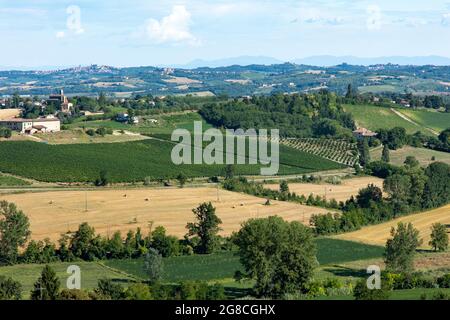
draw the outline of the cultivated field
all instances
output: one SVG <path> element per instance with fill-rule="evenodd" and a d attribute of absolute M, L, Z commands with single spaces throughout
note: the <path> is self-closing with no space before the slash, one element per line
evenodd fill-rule
<path fill-rule="evenodd" d="M 398 111 L 400 112 L 413 121 L 421 125 L 437 132 L 440 132 L 450 127 L 450 113 L 447 113 L 428 110 L 419 110 L 399 109 Z"/>
<path fill-rule="evenodd" d="M 390 150 L 390 163 L 395 165 L 402 166 L 407 156 L 413 156 L 420 162 L 421 166 L 427 166 L 432 163 L 437 161 L 446 163 L 450 165 L 450 153 L 442 152 L 429 149 L 421 148 L 417 148 L 406 146 L 402 148 L 397 150 Z M 382 148 L 378 148 L 371 151 L 370 154 L 372 160 L 381 160 Z M 435 160 L 430 160 L 435 156 Z"/>
<path fill-rule="evenodd" d="M 21 111 L 20 109 L 16 109 L 10 108 L 12 109 L 1 109 L 0 112 L 0 120 L 12 118 L 16 117 L 20 115 Z"/>
<path fill-rule="evenodd" d="M 214 164 L 188 165 L 190 164 L 175 165 L 171 159 L 171 153 L 174 146 L 174 142 L 151 139 L 119 143 L 108 143 L 62 144 L 54 145 L 34 142 L 16 141 L 0 142 L 0 171 L 18 176 L 46 182 L 78 182 L 95 181 L 101 171 L 107 171 L 111 182 L 132 182 L 143 181 L 147 176 L 155 179 L 176 177 L 182 171 L 187 177 L 207 177 L 224 175 L 225 165 Z M 310 172 L 339 169 L 344 166 L 329 160 L 281 145 L 280 150 L 280 175 L 301 174 Z M 260 173 L 260 165 L 247 165 L 236 165 L 236 174 L 255 175 Z"/>
<path fill-rule="evenodd" d="M 239 230 L 241 223 L 251 218 L 262 217 L 277 215 L 289 221 L 297 220 L 308 224 L 311 215 L 326 213 L 325 209 L 303 206 L 292 203 L 272 201 L 271 206 L 265 206 L 265 199 L 255 197 L 214 188 L 204 187 L 200 188 L 167 189 L 147 189 L 84 191 L 63 191 L 28 193 L 4 195 L 0 199 L 16 203 L 18 207 L 26 213 L 30 219 L 32 234 L 33 239 L 43 239 L 47 237 L 55 241 L 59 238 L 61 233 L 77 230 L 79 223 L 86 222 L 95 227 L 97 232 L 106 235 L 110 235 L 115 231 L 119 230 L 124 234 L 131 229 L 135 230 L 138 226 L 146 232 L 151 223 L 155 226 L 162 225 L 167 229 L 168 233 L 182 238 L 186 234 L 185 223 L 194 221 L 193 209 L 203 202 L 211 201 L 217 209 L 217 214 L 223 221 L 221 234 L 228 235 L 233 231 Z M 87 201 L 88 211 L 85 211 Z"/>
<path fill-rule="evenodd" d="M 73 130 L 64 130 L 59 132 L 48 134 L 50 133 L 36 134 L 34 136 L 50 144 L 69 144 L 92 143 L 114 143 L 134 141 L 149 139 L 149 137 L 127 131 L 120 132 L 119 130 L 115 130 L 113 134 L 109 134 L 104 136 L 97 135 L 93 136 L 90 136 L 81 129 L 75 129 Z"/>
<path fill-rule="evenodd" d="M 420 232 L 420 236 L 423 240 L 422 247 L 429 248 L 428 243 L 430 239 L 431 228 L 432 224 L 438 222 L 443 224 L 450 225 L 450 204 L 443 207 L 422 213 L 421 213 L 403 217 L 381 224 L 363 228 L 357 231 L 336 236 L 336 238 L 373 244 L 384 245 L 389 237 L 390 239 L 390 232 L 391 228 L 396 226 L 400 222 L 408 223 L 411 222 Z"/>
<path fill-rule="evenodd" d="M 294 192 L 299 195 L 303 195 L 307 198 L 311 193 L 315 196 L 318 195 L 327 197 L 327 199 L 334 199 L 338 201 L 344 201 L 348 199 L 353 195 L 357 195 L 358 191 L 363 188 L 367 187 L 367 185 L 372 184 L 382 188 L 383 184 L 383 179 L 372 177 L 357 177 L 359 178 L 343 179 L 340 185 L 327 184 L 325 183 L 321 184 L 303 183 L 289 183 L 289 188 L 290 192 Z M 268 184 L 264 186 L 274 190 L 279 190 L 279 184 Z"/>
<path fill-rule="evenodd" d="M 280 143 L 305 152 L 317 155 L 330 160 L 349 166 L 352 166 L 358 161 L 356 144 L 349 143 L 343 140 L 320 139 L 314 138 L 304 138 L 294 139 L 288 138 L 290 139 L 282 139 Z"/>
<path fill-rule="evenodd" d="M 424 128 L 421 129 L 421 127 L 413 124 L 404 119 L 399 116 L 389 108 L 380 107 L 368 105 L 345 105 L 344 108 L 347 112 L 349 112 L 353 115 L 356 122 L 359 127 L 364 127 L 375 131 L 381 128 L 384 129 L 391 129 L 395 127 L 402 127 L 406 129 L 407 133 L 412 134 L 420 130 L 425 134 L 432 135 L 429 131 Z"/>

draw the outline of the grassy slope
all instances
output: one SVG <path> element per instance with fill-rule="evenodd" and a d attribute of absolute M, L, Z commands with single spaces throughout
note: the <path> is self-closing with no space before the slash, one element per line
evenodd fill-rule
<path fill-rule="evenodd" d="M 59 262 L 49 264 L 56 272 L 61 282 L 61 288 L 66 287 L 67 278 L 71 275 L 67 274 L 67 266 L 74 265 L 79 266 L 81 271 L 81 287 L 88 290 L 95 288 L 97 285 L 98 279 L 105 278 L 109 278 L 117 281 L 118 282 L 125 282 L 132 281 L 132 278 L 104 267 L 95 262 L 79 262 L 63 263 Z M 22 284 L 23 296 L 27 297 L 35 282 L 39 277 L 44 265 L 32 264 L 26 265 L 18 265 L 14 266 L 0 267 L 0 275 L 10 277 L 18 281 Z"/>
<path fill-rule="evenodd" d="M 21 186 L 30 185 L 31 183 L 27 181 L 14 177 L 0 174 L 0 187 L 9 186 Z"/>
<path fill-rule="evenodd" d="M 186 256 L 167 258 L 165 260 L 165 274 L 164 279 L 167 281 L 177 281 L 190 279 L 205 280 L 232 278 L 235 271 L 242 268 L 238 257 L 231 252 L 223 252 L 223 253 L 201 256 Z M 316 240 L 318 252 L 317 256 L 318 260 L 321 265 L 341 263 L 350 261 L 377 258 L 381 257 L 383 251 L 383 247 L 362 244 L 353 242 L 327 238 L 320 238 Z M 143 264 L 142 258 L 135 260 L 112 260 L 105 262 L 106 265 L 139 277 L 145 278 L 142 268 Z"/>
<path fill-rule="evenodd" d="M 450 127 L 450 113 L 437 112 L 433 111 L 423 110 L 419 110 L 399 109 L 398 111 L 400 112 L 415 122 L 421 125 L 432 129 L 436 131 L 440 132 Z"/>
<path fill-rule="evenodd" d="M 202 121 L 203 131 L 213 127 L 206 123 L 199 114 L 195 112 L 178 114 L 171 114 L 146 116 L 143 118 L 159 120 L 157 124 L 153 124 L 141 119 L 140 123 L 136 125 L 121 123 L 111 120 L 82 121 L 78 121 L 71 124 L 68 127 L 72 129 L 77 128 L 91 128 L 95 129 L 101 127 L 109 128 L 115 130 L 125 130 L 138 133 L 154 135 L 157 134 L 163 134 L 170 135 L 174 129 L 179 128 L 186 129 L 193 132 L 193 121 Z"/>
<path fill-rule="evenodd" d="M 415 125 L 400 117 L 388 108 L 372 106 L 370 105 L 345 105 L 344 107 L 346 111 L 352 113 L 358 126 L 367 128 L 372 130 L 383 129 L 389 129 L 395 127 L 402 127 L 406 129 L 407 133 L 412 134 L 418 131 L 422 131 L 424 134 L 433 135 L 430 131 L 420 126 Z M 438 118 L 440 115 L 434 112 L 430 119 Z M 421 125 L 429 126 L 429 118 L 426 123 Z"/>
<path fill-rule="evenodd" d="M 183 280 L 216 280 L 222 282 L 227 288 L 227 292 L 232 295 L 242 296 L 254 284 L 251 282 L 237 283 L 231 280 L 235 271 L 242 268 L 238 257 L 231 252 L 222 252 L 217 254 L 201 256 L 197 255 L 165 258 L 165 273 L 164 280 L 168 282 L 177 282 Z M 326 238 L 316 239 L 318 250 L 318 259 L 322 266 L 316 271 L 316 279 L 335 277 L 343 279 L 351 279 L 366 276 L 363 270 L 368 264 L 378 263 L 381 258 L 383 247 L 370 246 L 352 242 Z M 68 276 L 65 271 L 69 265 L 74 264 L 80 266 L 82 274 L 82 288 L 90 290 L 95 287 L 99 278 L 110 278 L 125 285 L 136 277 L 145 279 L 145 275 L 142 270 L 143 262 L 141 258 L 134 260 L 112 260 L 104 262 L 105 266 L 95 262 L 54 263 L 50 265 L 55 269 L 63 287 Z M 16 265 L 18 266 L 0 267 L 0 275 L 10 276 L 22 283 L 25 298 L 34 284 L 44 265 Z M 425 293 L 429 299 L 439 291 L 450 293 L 450 289 L 411 289 L 391 292 L 390 299 L 399 299 L 403 300 L 418 299 Z M 352 296 L 338 296 L 317 297 L 320 300 L 352 300 Z"/>
<path fill-rule="evenodd" d="M 450 153 L 442 152 L 424 148 L 416 148 L 408 146 L 404 146 L 406 147 L 396 150 L 390 150 L 390 163 L 397 165 L 402 166 L 407 156 L 414 156 L 420 162 L 422 166 L 426 166 L 431 163 L 432 163 L 431 159 L 434 155 L 436 161 L 444 162 L 450 165 Z M 370 154 L 372 160 L 381 160 L 382 148 L 378 148 L 371 151 Z"/>

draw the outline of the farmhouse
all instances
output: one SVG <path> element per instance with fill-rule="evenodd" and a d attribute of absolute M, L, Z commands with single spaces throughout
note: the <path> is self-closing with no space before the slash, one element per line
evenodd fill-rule
<path fill-rule="evenodd" d="M 139 122 L 139 121 L 138 117 L 134 116 L 130 117 L 127 113 L 119 113 L 115 118 L 117 122 L 123 122 L 121 123 L 130 122 L 134 124 L 138 124 Z"/>
<path fill-rule="evenodd" d="M 5 127 L 10 129 L 21 133 L 32 134 L 40 132 L 44 133 L 49 132 L 56 132 L 60 131 L 60 120 L 56 118 L 42 118 L 32 119 L 14 118 L 8 119 L 0 120 L 0 127 Z"/>
<path fill-rule="evenodd" d="M 373 137 L 377 136 L 377 133 L 365 128 L 358 128 L 358 129 L 353 131 L 353 135 L 358 139 L 362 139 L 368 137 Z"/>

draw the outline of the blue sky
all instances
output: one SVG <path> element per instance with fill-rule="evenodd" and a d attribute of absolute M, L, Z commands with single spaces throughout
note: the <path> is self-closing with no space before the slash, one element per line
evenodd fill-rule
<path fill-rule="evenodd" d="M 431 55 L 450 56 L 450 0 L 385 0 L 381 1 L 345 0 L 292 1 L 288 0 L 184 0 L 179 1 L 163 0 L 0 0 L 0 38 L 3 44 L 0 55 L 0 66 L 23 66 L 28 67 L 85 65 L 94 63 L 120 66 L 182 64 L 197 59 L 211 60 L 244 55 L 273 57 L 285 61 L 315 55 L 351 55 L 365 57 L 400 55 L 408 56 Z"/>

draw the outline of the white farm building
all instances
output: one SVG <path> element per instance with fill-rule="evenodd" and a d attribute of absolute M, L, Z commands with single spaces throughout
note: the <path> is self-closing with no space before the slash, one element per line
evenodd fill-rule
<path fill-rule="evenodd" d="M 41 133 L 56 132 L 60 131 L 60 120 L 56 118 L 42 118 L 32 119 L 14 118 L 6 119 L 0 120 L 0 127 L 5 127 L 10 129 L 21 133 L 32 134 L 40 132 Z"/>

